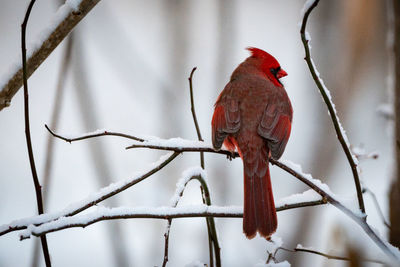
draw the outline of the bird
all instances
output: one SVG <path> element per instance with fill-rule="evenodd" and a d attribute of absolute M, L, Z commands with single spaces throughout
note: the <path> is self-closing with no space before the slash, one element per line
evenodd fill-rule
<path fill-rule="evenodd" d="M 219 95 L 215 104 L 211 123 L 212 133 L 212 144 L 215 150 L 220 150 L 223 144 L 232 153 L 237 150 L 243 162 L 244 186 L 243 231 L 248 240 L 254 238 L 257 233 L 262 237 L 270 241 L 271 235 L 277 230 L 277 218 L 269 169 L 269 158 L 279 159 L 285 150 L 291 131 L 293 111 L 289 97 L 280 79 L 288 75 L 281 67 L 278 61 L 271 55 L 263 50 L 253 47 L 247 47 L 251 54 L 232 73 L 230 80 Z"/>

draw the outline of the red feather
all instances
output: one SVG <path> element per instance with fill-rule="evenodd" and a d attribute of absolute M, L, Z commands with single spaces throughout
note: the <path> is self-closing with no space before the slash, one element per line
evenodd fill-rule
<path fill-rule="evenodd" d="M 272 190 L 269 171 L 269 156 L 278 159 L 282 154 L 285 148 L 291 131 L 292 109 L 290 101 L 278 78 L 286 75 L 275 58 L 263 50 L 256 48 L 247 48 L 253 54 L 248 58 L 233 72 L 231 79 L 217 99 L 212 120 L 212 141 L 215 149 L 220 149 L 223 143 L 230 152 L 237 149 L 243 161 L 244 169 L 244 200 L 243 231 L 248 238 L 254 237 L 257 232 L 262 236 L 268 239 L 277 229 L 277 219 Z"/>

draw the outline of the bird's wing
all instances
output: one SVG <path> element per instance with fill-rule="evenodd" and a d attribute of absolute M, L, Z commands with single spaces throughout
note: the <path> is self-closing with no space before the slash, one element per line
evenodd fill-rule
<path fill-rule="evenodd" d="M 216 103 L 214 113 L 212 119 L 212 142 L 215 149 L 220 149 L 226 137 L 230 134 L 236 133 L 240 127 L 240 119 L 239 104 L 237 100 L 228 96 L 226 97 L 222 97 L 220 96 Z"/>
<path fill-rule="evenodd" d="M 284 105 L 280 104 L 268 103 L 264 111 L 262 118 L 258 127 L 258 134 L 267 140 L 268 147 L 270 148 L 272 157 L 275 159 L 279 159 L 283 153 L 289 138 L 291 130 L 291 108 L 290 111 L 284 108 Z"/>

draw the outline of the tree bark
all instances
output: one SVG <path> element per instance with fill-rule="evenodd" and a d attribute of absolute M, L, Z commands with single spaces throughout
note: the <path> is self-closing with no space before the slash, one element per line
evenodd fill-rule
<path fill-rule="evenodd" d="M 394 106 L 395 130 L 395 138 L 394 143 L 395 149 L 395 176 L 391 187 L 390 196 L 390 219 L 391 225 L 390 236 L 389 238 L 391 243 L 395 246 L 400 247 L 400 3 L 395 0 L 393 2 L 395 23 L 394 32 L 395 36 L 394 43 L 395 67 Z"/>

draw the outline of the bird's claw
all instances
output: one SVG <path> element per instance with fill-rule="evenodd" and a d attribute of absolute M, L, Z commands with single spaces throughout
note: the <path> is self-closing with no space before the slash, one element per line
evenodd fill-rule
<path fill-rule="evenodd" d="M 231 160 L 235 158 L 235 153 L 231 151 L 229 152 L 231 153 L 227 154 L 227 158 L 229 161 L 233 161 Z"/>

